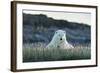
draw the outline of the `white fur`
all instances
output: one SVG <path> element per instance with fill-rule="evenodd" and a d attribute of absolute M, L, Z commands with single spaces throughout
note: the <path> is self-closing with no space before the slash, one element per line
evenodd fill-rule
<path fill-rule="evenodd" d="M 68 49 L 73 48 L 73 46 L 67 42 L 66 37 L 66 32 L 63 30 L 57 30 L 54 35 L 51 41 L 46 47 L 47 48 L 54 49 L 55 48 Z"/>

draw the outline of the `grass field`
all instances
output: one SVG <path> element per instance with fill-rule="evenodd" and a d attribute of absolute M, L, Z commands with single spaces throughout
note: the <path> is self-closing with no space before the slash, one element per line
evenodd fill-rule
<path fill-rule="evenodd" d="M 91 52 L 90 45 L 83 45 L 85 46 L 81 45 L 74 45 L 74 48 L 70 49 L 56 48 L 58 49 L 50 48 L 52 49 L 43 48 L 47 45 L 42 43 L 37 43 L 35 44 L 24 44 L 23 49 L 23 62 L 32 62 L 47 61 L 56 61 L 71 60 L 76 60 L 87 59 L 91 59 Z"/>

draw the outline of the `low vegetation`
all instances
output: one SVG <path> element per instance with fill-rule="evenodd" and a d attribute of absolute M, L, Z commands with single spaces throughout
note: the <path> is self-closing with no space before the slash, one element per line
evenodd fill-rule
<path fill-rule="evenodd" d="M 32 62 L 47 61 L 56 61 L 71 60 L 77 60 L 86 59 L 90 59 L 91 57 L 91 50 L 89 45 L 84 46 L 86 45 L 82 46 L 83 45 L 74 45 L 74 48 L 68 49 L 59 48 L 55 49 L 54 48 L 48 49 L 43 47 L 47 44 L 39 43 L 37 44 L 30 44 L 32 45 L 26 44 L 28 46 L 25 47 L 24 45 L 23 50 L 23 62 Z M 31 47 L 34 46 L 33 48 Z"/>

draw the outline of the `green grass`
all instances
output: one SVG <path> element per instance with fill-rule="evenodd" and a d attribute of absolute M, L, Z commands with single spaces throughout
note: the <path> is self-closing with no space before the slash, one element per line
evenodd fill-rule
<path fill-rule="evenodd" d="M 34 44 L 36 45 L 32 48 L 33 47 L 24 47 L 23 50 L 23 62 L 32 62 L 47 61 L 56 61 L 71 60 L 76 60 L 87 59 L 91 59 L 91 51 L 90 46 L 86 45 L 87 46 L 75 45 L 74 48 L 70 49 L 66 49 L 58 48 L 56 49 L 52 48 L 50 49 L 44 48 L 44 44 L 40 43 L 37 44 Z"/>

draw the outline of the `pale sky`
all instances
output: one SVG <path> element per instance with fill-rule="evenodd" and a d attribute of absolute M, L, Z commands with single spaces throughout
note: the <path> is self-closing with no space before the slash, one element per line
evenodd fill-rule
<path fill-rule="evenodd" d="M 28 10 L 24 10 L 23 13 L 32 14 L 44 14 L 48 16 L 49 17 L 51 17 L 55 19 L 61 19 L 73 22 L 84 23 L 90 25 L 91 25 L 91 13 L 84 13 L 70 12 L 59 12 L 45 11 L 34 11 Z"/>

